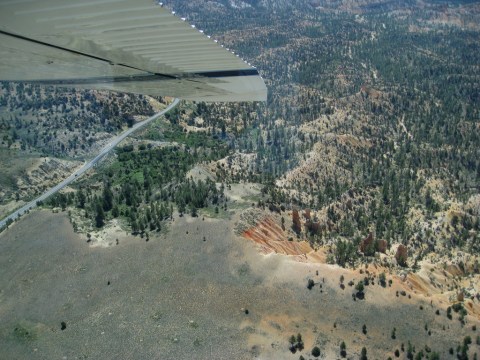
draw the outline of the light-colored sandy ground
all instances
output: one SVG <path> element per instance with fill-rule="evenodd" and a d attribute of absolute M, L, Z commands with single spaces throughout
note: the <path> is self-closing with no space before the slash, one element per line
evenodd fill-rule
<path fill-rule="evenodd" d="M 186 177 L 187 178 L 191 178 L 196 181 L 203 180 L 201 181 L 205 181 L 208 179 L 213 181 L 215 179 L 213 175 L 206 166 L 199 165 L 195 165 L 191 170 L 187 172 Z"/>
<path fill-rule="evenodd" d="M 286 220 L 285 231 L 280 224 L 280 215 L 266 211 L 254 210 L 246 210 L 240 217 L 242 223 L 250 222 L 250 226 L 244 225 L 240 231 L 242 236 L 254 244 L 259 252 L 267 256 L 283 255 L 289 261 L 323 266 L 323 271 L 327 270 L 332 278 L 339 278 L 341 272 L 347 278 L 362 277 L 365 271 L 378 277 L 382 272 L 391 275 L 392 287 L 395 291 L 407 291 L 418 301 L 426 301 L 444 310 L 458 301 L 458 295 L 462 289 L 468 289 L 469 294 L 474 295 L 480 292 L 480 274 L 458 277 L 463 273 L 459 266 L 427 260 L 421 261 L 419 271 L 415 272 L 403 270 L 399 268 L 386 267 L 382 265 L 394 262 L 395 248 L 387 252 L 387 255 L 382 254 L 374 264 L 367 265 L 358 269 L 345 269 L 330 265 L 326 265 L 326 259 L 327 247 L 312 247 L 307 241 L 298 241 L 291 230 L 291 221 Z M 480 320 L 480 305 L 479 301 L 467 297 L 464 302 L 467 310 L 476 320 Z M 466 254 L 463 263 L 467 264 L 473 262 L 473 257 Z M 292 216 L 287 212 L 283 215 L 288 218 Z M 288 268 L 294 266 L 289 264 Z M 380 297 L 376 299 L 385 300 Z"/>

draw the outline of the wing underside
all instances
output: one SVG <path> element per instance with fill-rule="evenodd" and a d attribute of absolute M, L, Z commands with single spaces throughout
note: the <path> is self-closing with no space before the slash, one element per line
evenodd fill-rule
<path fill-rule="evenodd" d="M 86 1 L 56 0 L 22 0 L 6 1 L 0 0 L 0 80 L 30 82 L 45 85 L 99 89 L 154 95 L 169 96 L 198 101 L 266 101 L 266 87 L 257 70 L 163 7 L 149 0 L 106 0 Z"/>

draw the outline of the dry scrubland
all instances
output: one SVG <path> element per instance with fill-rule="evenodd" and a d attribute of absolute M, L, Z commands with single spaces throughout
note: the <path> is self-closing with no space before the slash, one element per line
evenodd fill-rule
<path fill-rule="evenodd" d="M 325 359 L 339 358 L 339 345 L 342 340 L 346 341 L 348 358 L 357 359 L 362 347 L 366 345 L 370 359 L 385 359 L 409 340 L 419 351 L 427 345 L 440 353 L 442 359 L 448 357 L 448 347 L 455 347 L 466 334 L 476 337 L 471 325 L 479 325 L 476 317 L 468 315 L 466 325 L 462 328 L 455 312 L 453 320 L 448 320 L 445 314 L 446 303 L 430 305 L 430 299 L 408 291 L 406 296 L 395 296 L 406 287 L 394 276 L 392 287 L 383 288 L 377 284 L 366 287 L 366 300 L 352 301 L 353 288 L 347 286 L 343 291 L 339 286 L 340 275 L 344 275 L 346 284 L 353 279 L 358 280 L 366 274 L 316 262 L 302 263 L 289 256 L 275 254 L 263 255 L 248 241 L 234 234 L 239 216 L 226 220 L 204 218 L 176 217 L 168 232 L 146 241 L 137 237 L 124 236 L 119 238 L 119 244 L 106 248 L 90 246 L 74 232 L 65 213 L 53 214 L 48 211 L 38 211 L 27 216 L 14 226 L 14 230 L 0 234 L 0 267 L 4 269 L 0 281 L 0 352 L 2 358 L 17 359 L 97 359 L 140 358 L 165 359 L 191 358 L 202 359 L 298 359 L 299 353 L 291 354 L 288 349 L 288 337 L 301 332 L 305 343 L 304 356 L 308 357 L 313 346 L 319 345 Z M 309 291 L 306 286 L 308 278 L 317 284 Z M 396 340 L 391 339 L 392 327 L 396 327 Z M 367 334 L 362 333 L 363 323 L 367 328 Z M 63 321 L 67 328 L 61 330 Z"/>
<path fill-rule="evenodd" d="M 457 346 L 470 335 L 469 359 L 478 356 L 479 317 L 478 220 L 480 214 L 478 136 L 478 4 L 445 5 L 434 2 L 261 0 L 245 2 L 238 0 L 230 8 L 219 1 L 167 1 L 167 5 L 259 67 L 269 87 L 271 99 L 265 106 L 250 104 L 220 105 L 182 104 L 171 115 L 137 134 L 121 152 L 132 151 L 120 162 L 118 154 L 107 158 L 102 169 L 66 190 L 75 195 L 64 214 L 37 210 L 0 235 L 0 359 L 186 359 L 289 359 L 310 358 L 312 346 L 319 346 L 324 359 L 340 358 L 340 342 L 345 341 L 347 358 L 359 359 L 362 347 L 367 347 L 369 359 L 406 358 L 409 340 L 418 352 L 437 351 L 441 359 L 456 358 Z M 85 91 L 68 93 L 10 84 L 0 88 L 0 205 L 4 213 L 68 174 L 80 162 L 107 143 L 110 136 L 164 105 L 149 98 Z M 158 215 L 162 231 L 145 236 L 151 195 L 165 195 L 157 205 L 185 205 L 176 196 L 194 192 L 192 184 L 178 192 L 187 179 L 220 181 L 226 188 L 220 202 L 186 206 L 185 214 L 200 213 L 198 218 Z M 132 193 L 113 183 L 111 192 L 122 213 L 94 199 L 117 178 L 125 185 L 144 184 L 136 188 L 140 201 L 128 203 L 121 196 Z M 329 264 L 342 239 L 354 245 L 355 268 L 345 269 Z M 356 250 L 369 233 L 386 247 L 368 259 Z M 462 298 L 467 313 L 463 327 L 456 311 L 449 320 L 447 308 Z M 293 355 L 288 349 L 290 336 L 302 333 L 305 349 Z M 353 300 L 354 284 L 369 277 L 364 300 Z M 395 255 L 401 243 L 405 244 L 406 268 L 397 267 Z M 297 236 L 292 229 L 293 211 L 297 207 L 301 218 Z M 180 157 L 153 149 L 175 145 Z M 92 202 L 79 206 L 82 187 Z M 45 155 L 69 158 L 42 162 Z M 385 288 L 378 283 L 382 272 L 387 273 Z M 190 165 L 173 176 L 169 170 L 181 168 L 182 163 Z M 310 223 L 320 231 L 307 232 Z"/>
<path fill-rule="evenodd" d="M 0 157 L 2 161 L 0 165 L 0 181 L 2 184 L 9 183 L 18 190 L 13 191 L 7 186 L 0 190 L 0 218 L 5 217 L 25 203 L 24 199 L 31 199 L 41 194 L 67 177 L 78 167 L 83 163 L 79 161 L 72 161 L 47 157 L 41 157 L 27 156 L 6 151 L 0 150 Z"/>

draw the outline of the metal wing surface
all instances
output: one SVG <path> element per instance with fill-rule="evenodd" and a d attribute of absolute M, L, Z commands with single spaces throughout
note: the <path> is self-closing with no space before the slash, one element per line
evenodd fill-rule
<path fill-rule="evenodd" d="M 0 80 L 30 82 L 47 85 L 109 90 L 153 95 L 170 96 L 188 100 L 203 101 L 265 101 L 267 94 L 266 85 L 256 69 L 157 3 L 150 0 L 97 0 L 93 1 L 51 0 L 0 0 Z"/>

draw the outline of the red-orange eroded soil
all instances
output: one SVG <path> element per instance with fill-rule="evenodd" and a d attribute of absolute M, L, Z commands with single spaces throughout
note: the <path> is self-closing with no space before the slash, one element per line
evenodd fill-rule
<path fill-rule="evenodd" d="M 242 236 L 258 244 L 262 253 L 266 254 L 275 253 L 293 256 L 297 261 L 320 262 L 324 262 L 325 258 L 324 254 L 313 249 L 307 241 L 289 241 L 286 233 L 271 217 L 266 217 L 260 221 L 257 225 L 248 229 L 243 232 Z"/>
<path fill-rule="evenodd" d="M 270 216 L 266 216 L 255 225 L 249 228 L 242 233 L 243 237 L 254 242 L 258 245 L 260 252 L 266 255 L 273 254 L 278 254 L 285 255 L 298 262 L 324 264 L 326 263 L 326 248 L 314 249 L 307 241 L 299 241 L 296 239 L 289 239 L 290 233 L 282 229 L 281 225 Z M 409 272 L 403 279 L 397 275 L 392 276 L 393 284 L 392 290 L 396 291 L 402 289 L 416 298 L 422 298 L 444 308 L 452 304 L 452 300 L 448 298 L 452 293 L 433 284 L 425 274 Z M 476 319 L 480 319 L 480 304 L 476 303 L 470 299 L 466 299 L 465 305 L 470 315 L 474 316 Z M 447 266 L 447 272 L 438 272 L 437 277 L 443 283 L 448 283 L 450 277 L 446 274 L 457 275 L 458 269 L 454 266 Z M 377 276 L 383 272 L 389 273 L 389 269 L 381 266 L 374 265 L 367 268 L 368 272 Z M 339 274 L 351 273 L 352 277 L 358 276 L 362 277 L 365 274 L 358 269 L 353 270 L 338 268 Z M 331 268 L 331 271 L 337 271 L 336 268 Z"/>

